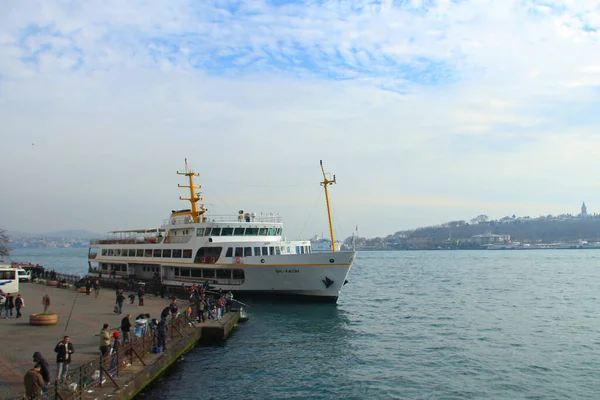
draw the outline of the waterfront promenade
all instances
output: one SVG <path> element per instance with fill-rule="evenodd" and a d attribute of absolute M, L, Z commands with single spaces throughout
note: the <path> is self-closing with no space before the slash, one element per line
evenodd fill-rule
<path fill-rule="evenodd" d="M 0 319 L 0 326 L 4 344 L 0 350 L 0 399 L 10 399 L 19 398 L 24 394 L 23 376 L 33 365 L 32 356 L 35 351 L 41 352 L 50 364 L 51 381 L 56 374 L 54 346 L 66 335 L 70 336 L 74 348 L 73 361 L 70 370 L 75 370 L 79 365 L 99 357 L 100 331 L 104 323 L 108 323 L 111 328 L 119 328 L 121 319 L 130 312 L 132 324 L 138 314 L 147 313 L 153 318 L 160 319 L 160 311 L 170 303 L 170 299 L 146 295 L 144 301 L 144 306 L 137 306 L 137 298 L 133 305 L 126 300 L 121 315 L 114 313 L 115 289 L 102 288 L 98 298 L 91 294 L 78 293 L 72 289 L 57 288 L 35 283 L 21 283 L 20 292 L 26 302 L 22 318 Z M 33 326 L 29 324 L 29 314 L 43 312 L 42 298 L 46 293 L 51 297 L 51 304 L 49 311 L 58 315 L 58 324 L 53 326 Z M 221 328 L 230 322 L 228 318 L 220 322 L 209 322 L 194 325 L 198 328 Z M 181 313 L 187 308 L 189 302 L 178 299 Z M 227 334 L 235 323 L 227 327 Z M 72 314 L 67 327 L 67 322 L 72 309 Z"/>

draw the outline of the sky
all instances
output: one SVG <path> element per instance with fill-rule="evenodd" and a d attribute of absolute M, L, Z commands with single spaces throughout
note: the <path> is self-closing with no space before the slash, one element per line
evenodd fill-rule
<path fill-rule="evenodd" d="M 185 168 L 184 159 L 199 176 L 204 201 L 211 214 L 234 215 L 240 210 L 282 216 L 287 238 L 305 238 L 329 233 L 319 159 L 327 172 L 335 174 L 338 183 L 329 187 L 336 238 L 346 238 L 356 231 L 363 237 L 385 236 L 398 231 L 487 215 L 494 220 L 507 215 L 532 216 L 578 212 L 584 200 L 590 213 L 600 212 L 599 154 L 600 148 L 600 3 L 595 0 L 401 0 L 289 1 L 283 0 L 127 1 L 9 0 L 0 2 L 0 186 L 0 229 L 35 233 L 78 228 L 100 233 L 121 229 L 155 228 L 175 209 L 189 207 L 178 199 L 187 193 L 176 186 L 186 182 L 174 173 Z"/>

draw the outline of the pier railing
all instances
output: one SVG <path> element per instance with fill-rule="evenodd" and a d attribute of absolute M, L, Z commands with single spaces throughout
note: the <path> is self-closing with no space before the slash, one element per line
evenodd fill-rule
<path fill-rule="evenodd" d="M 136 364 L 144 366 L 148 365 L 149 360 L 148 355 L 153 353 L 153 348 L 157 345 L 158 333 L 155 328 L 151 328 L 148 324 L 143 330 L 141 336 L 132 335 L 130 342 L 121 344 L 116 351 L 112 351 L 110 355 L 104 356 L 99 356 L 95 359 L 70 370 L 70 374 L 65 379 L 51 383 L 47 391 L 39 395 L 36 399 L 43 400 L 79 400 L 90 394 L 87 392 L 107 385 L 110 385 L 119 390 L 124 382 L 119 380 L 119 374 Z M 192 321 L 188 315 L 184 313 L 174 318 L 169 317 L 167 324 L 167 342 L 194 334 Z"/>

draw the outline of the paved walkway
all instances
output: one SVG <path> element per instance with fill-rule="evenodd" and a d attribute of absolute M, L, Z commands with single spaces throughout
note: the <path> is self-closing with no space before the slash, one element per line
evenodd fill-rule
<path fill-rule="evenodd" d="M 139 313 L 149 313 L 152 318 L 159 318 L 161 310 L 170 303 L 170 299 L 145 295 L 145 306 L 137 306 L 137 296 L 135 304 L 128 304 L 129 300 L 125 301 L 122 315 L 114 314 L 113 309 L 115 301 L 115 290 L 102 288 L 97 299 L 93 294 L 89 295 L 78 293 L 74 290 L 57 288 L 34 283 L 21 283 L 20 290 L 25 302 L 22 319 L 0 318 L 0 329 L 2 339 L 0 349 L 0 399 L 21 398 L 24 392 L 23 376 L 33 365 L 32 356 L 35 351 L 41 352 L 50 364 L 52 381 L 55 376 L 55 367 L 56 355 L 53 348 L 65 335 L 69 335 L 74 346 L 73 367 L 99 356 L 99 333 L 104 323 L 108 323 L 111 328 L 119 328 L 121 319 L 128 313 L 132 313 L 132 323 Z M 58 314 L 58 324 L 54 326 L 29 326 L 29 314 L 43 312 L 42 298 L 46 293 L 51 297 L 51 305 L 49 311 Z M 72 307 L 73 311 L 68 326 L 66 326 Z M 180 304 L 181 312 L 188 304 Z"/>

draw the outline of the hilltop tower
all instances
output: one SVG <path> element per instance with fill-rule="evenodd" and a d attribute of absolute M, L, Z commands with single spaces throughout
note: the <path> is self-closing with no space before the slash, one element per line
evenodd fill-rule
<path fill-rule="evenodd" d="M 585 204 L 585 202 L 583 202 L 581 208 L 581 214 L 579 214 L 583 217 L 587 217 L 588 213 L 587 215 L 587 208 Z"/>

